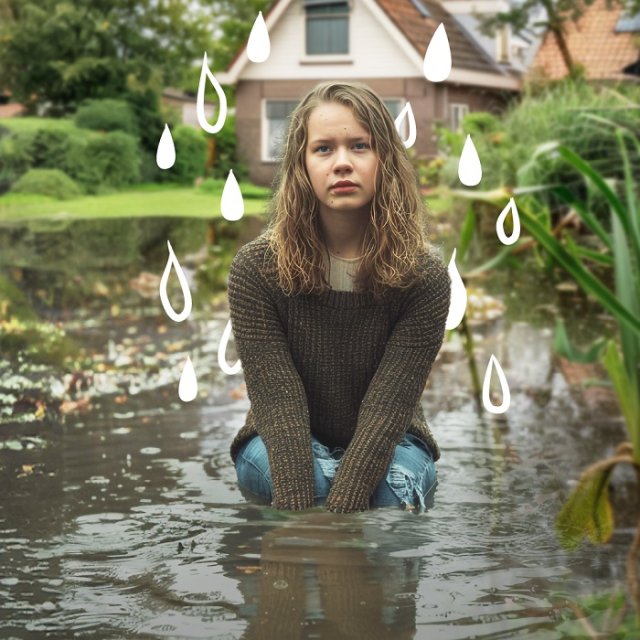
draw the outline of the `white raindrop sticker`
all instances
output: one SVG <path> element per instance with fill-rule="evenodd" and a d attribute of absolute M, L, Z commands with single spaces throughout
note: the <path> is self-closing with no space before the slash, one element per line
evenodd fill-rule
<path fill-rule="evenodd" d="M 225 93 L 215 77 L 211 72 L 208 66 L 208 61 L 206 51 L 203 57 L 202 68 L 198 87 L 196 108 L 197 112 L 197 117 L 200 127 L 208 133 L 214 134 L 220 131 L 224 125 L 227 112 L 227 102 Z M 204 100 L 205 102 L 205 90 L 207 77 L 215 89 L 218 96 L 219 104 L 219 112 L 215 125 L 210 125 L 206 118 Z"/>
<path fill-rule="evenodd" d="M 432 82 L 441 82 L 447 80 L 450 74 L 452 66 L 451 51 L 445 28 L 442 22 L 434 33 L 426 51 L 423 64 L 423 71 L 426 78 Z"/>
<path fill-rule="evenodd" d="M 194 368 L 191 360 L 188 355 L 179 381 L 178 396 L 184 402 L 190 402 L 196 398 L 198 391 L 198 384 Z"/>
<path fill-rule="evenodd" d="M 467 303 L 467 295 L 465 287 L 457 268 L 455 260 L 456 256 L 456 250 L 455 248 L 448 266 L 448 271 L 451 282 L 451 301 L 445 327 L 448 330 L 455 329 L 463 319 Z"/>
<path fill-rule="evenodd" d="M 408 124 L 409 132 L 407 139 L 402 141 L 406 149 L 412 147 L 416 140 L 416 124 L 413 112 L 409 101 L 405 106 L 395 120 L 395 128 L 402 137 L 402 130 L 405 120 Z"/>
<path fill-rule="evenodd" d="M 458 175 L 460 180 L 464 185 L 469 187 L 476 186 L 480 183 L 482 176 L 482 168 L 478 154 L 470 135 L 468 134 L 460 157 L 458 169 Z"/>
<path fill-rule="evenodd" d="M 510 245 L 515 243 L 519 239 L 520 231 L 520 223 L 518 211 L 514 198 L 512 197 L 499 216 L 496 223 L 496 232 L 499 239 L 504 245 Z M 512 217 L 513 229 L 511 235 L 507 236 L 504 230 L 505 221 L 510 211 Z"/>
<path fill-rule="evenodd" d="M 176 158 L 176 152 L 174 142 L 169 128 L 166 123 L 157 148 L 156 159 L 157 166 L 161 169 L 165 170 L 170 168 L 174 165 Z"/>
<path fill-rule="evenodd" d="M 231 320 L 229 320 L 223 332 L 221 340 L 219 344 L 218 353 L 218 364 L 223 372 L 228 375 L 234 375 L 240 372 L 241 368 L 241 362 L 239 359 L 233 366 L 229 366 L 226 360 L 226 350 L 228 342 L 232 334 L 232 327 Z"/>
<path fill-rule="evenodd" d="M 180 322 L 184 320 L 189 316 L 192 306 L 192 301 L 189 286 L 183 271 L 173 251 L 171 244 L 167 241 L 169 256 L 160 283 L 159 291 L 161 300 L 164 310 L 169 317 L 176 322 Z M 178 314 L 174 310 L 168 298 L 167 291 L 167 286 L 170 273 L 172 266 L 175 271 L 181 286 L 184 300 L 184 307 L 182 312 Z"/>
<path fill-rule="evenodd" d="M 492 353 L 486 370 L 483 385 L 482 397 L 484 409 L 493 414 L 501 414 L 506 412 L 510 405 L 510 390 L 504 373 L 498 361 Z M 494 369 L 497 373 L 501 388 L 502 396 L 502 403 L 497 406 L 493 405 L 490 398 L 490 390 L 492 374 Z"/>
<path fill-rule="evenodd" d="M 270 40 L 267 28 L 261 10 L 255 21 L 249 36 L 247 47 L 247 55 L 250 60 L 255 63 L 261 63 L 267 60 L 270 54 Z"/>
<path fill-rule="evenodd" d="M 242 194 L 238 183 L 232 170 L 230 170 L 224 186 L 221 198 L 221 213 L 224 218 L 229 221 L 236 221 L 243 217 L 244 211 L 244 204 Z"/>

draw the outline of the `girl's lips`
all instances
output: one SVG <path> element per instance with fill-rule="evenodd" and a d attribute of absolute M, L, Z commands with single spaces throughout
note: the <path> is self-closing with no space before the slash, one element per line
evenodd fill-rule
<path fill-rule="evenodd" d="M 331 192 L 332 191 L 336 193 L 349 193 L 354 191 L 358 188 L 356 184 L 351 184 L 349 185 L 339 186 L 335 186 L 331 188 Z"/>

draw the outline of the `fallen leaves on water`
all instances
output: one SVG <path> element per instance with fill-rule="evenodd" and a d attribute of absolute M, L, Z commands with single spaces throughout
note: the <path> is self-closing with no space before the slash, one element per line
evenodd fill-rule
<path fill-rule="evenodd" d="M 88 411 L 91 407 L 91 402 L 89 397 L 84 397 L 76 401 L 64 400 L 60 405 L 59 410 L 62 415 L 67 415 L 75 413 L 83 413 Z"/>
<path fill-rule="evenodd" d="M 37 408 L 35 412 L 34 416 L 37 420 L 41 420 L 45 417 L 46 413 L 46 406 L 44 402 L 40 400 L 39 399 L 36 403 Z"/>
<path fill-rule="evenodd" d="M 153 298 L 159 296 L 160 276 L 147 272 L 141 272 L 138 276 L 129 280 L 129 286 L 140 295 L 144 298 Z"/>
<path fill-rule="evenodd" d="M 480 325 L 500 317 L 504 314 L 505 308 L 504 304 L 498 299 L 488 294 L 482 288 L 478 288 L 468 285 L 467 290 L 468 303 L 467 312 L 467 317 L 469 325 Z"/>
<path fill-rule="evenodd" d="M 261 571 L 261 567 L 257 565 L 248 565 L 244 566 L 236 566 L 235 568 L 239 571 L 245 574 L 253 574 L 257 572 Z"/>
<path fill-rule="evenodd" d="M 233 388 L 228 392 L 230 397 L 235 400 L 241 400 L 246 398 L 246 385 L 247 384 L 243 383 L 238 386 Z"/>

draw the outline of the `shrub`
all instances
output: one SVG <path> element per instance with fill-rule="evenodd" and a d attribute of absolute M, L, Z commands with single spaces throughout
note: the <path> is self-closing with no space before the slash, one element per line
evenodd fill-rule
<path fill-rule="evenodd" d="M 198 177 L 204 174 L 207 157 L 207 141 L 202 132 L 185 125 L 179 125 L 172 132 L 174 142 L 176 150 L 176 161 L 172 168 L 164 172 L 164 177 L 168 180 L 184 183 L 191 183 Z"/>
<path fill-rule="evenodd" d="M 162 132 L 166 121 L 173 129 L 174 122 L 165 119 L 161 112 L 159 95 L 150 90 L 143 91 L 131 91 L 124 96 L 132 112 L 136 122 L 139 135 L 139 142 L 143 150 L 153 153 L 154 158 L 161 133 Z"/>
<path fill-rule="evenodd" d="M 140 153 L 136 139 L 125 133 L 117 131 L 99 136 L 88 141 L 72 150 L 69 160 L 70 167 L 69 172 L 91 193 L 99 192 L 102 187 L 119 187 L 139 181 L 141 160 Z"/>
<path fill-rule="evenodd" d="M 84 144 L 93 134 L 79 130 L 71 131 L 48 126 L 32 130 L 19 131 L 0 140 L 0 175 L 3 180 L 11 184 L 29 169 L 36 168 L 60 169 L 72 177 L 76 178 L 73 164 L 70 160 L 76 150 Z"/>
<path fill-rule="evenodd" d="M 566 81 L 548 87 L 537 93 L 526 93 L 521 101 L 509 108 L 500 121 L 488 114 L 472 113 L 464 117 L 462 133 L 441 132 L 441 148 L 453 155 L 458 155 L 467 133 L 471 134 L 482 163 L 483 177 L 480 188 L 489 190 L 502 185 L 519 187 L 553 183 L 565 185 L 578 199 L 589 201 L 590 209 L 606 222 L 609 217 L 608 208 L 600 196 L 589 197 L 584 179 L 574 168 L 559 159 L 548 157 L 532 160 L 535 149 L 544 142 L 555 141 L 566 146 L 611 178 L 622 178 L 622 162 L 613 127 L 603 123 L 601 119 L 605 118 L 624 128 L 635 130 L 640 98 L 638 87 L 619 90 L 576 82 Z M 443 170 L 443 180 L 457 184 L 457 157 Z M 550 193 L 535 195 L 541 203 L 553 210 L 561 203 Z M 640 172 L 640 152 L 630 152 L 630 159 L 636 173 Z"/>
<path fill-rule="evenodd" d="M 29 169 L 32 165 L 31 147 L 33 138 L 33 133 L 22 133 L 3 137 L 0 141 L 0 175 L 12 182 Z"/>
<path fill-rule="evenodd" d="M 74 198 L 82 195 L 82 191 L 75 181 L 62 171 L 55 169 L 49 169 L 35 168 L 28 171 L 16 181 L 12 188 L 13 192 L 35 194 L 53 197 L 61 200 Z"/>
<path fill-rule="evenodd" d="M 209 172 L 213 178 L 226 178 L 231 168 L 238 181 L 248 178 L 248 169 L 245 163 L 241 162 L 238 156 L 237 151 L 236 123 L 234 116 L 227 115 L 224 127 L 215 137 L 215 159 L 213 167 Z"/>
<path fill-rule="evenodd" d="M 90 100 L 79 108 L 75 115 L 74 121 L 77 127 L 81 128 L 108 132 L 115 131 L 121 131 L 138 136 L 138 125 L 133 110 L 126 101 L 112 99 Z"/>

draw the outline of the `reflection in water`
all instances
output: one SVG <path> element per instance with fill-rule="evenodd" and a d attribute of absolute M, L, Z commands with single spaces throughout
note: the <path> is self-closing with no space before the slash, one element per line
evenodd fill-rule
<path fill-rule="evenodd" d="M 247 601 L 255 600 L 255 614 L 251 618 L 243 638 L 295 639 L 304 637 L 389 639 L 414 637 L 416 613 L 415 605 L 419 575 L 417 558 L 394 559 L 378 551 L 376 542 L 367 542 L 362 522 L 355 518 L 351 521 L 325 513 L 311 513 L 292 517 L 284 526 L 273 528 L 263 535 L 256 584 L 244 579 L 240 585 Z M 257 588 L 254 597 L 250 591 Z"/>

